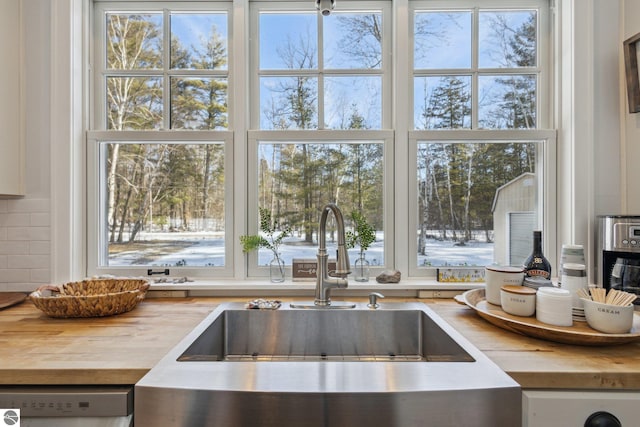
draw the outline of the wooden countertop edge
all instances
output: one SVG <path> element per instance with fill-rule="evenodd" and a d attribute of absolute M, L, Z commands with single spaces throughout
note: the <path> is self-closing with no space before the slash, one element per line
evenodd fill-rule
<path fill-rule="evenodd" d="M 135 384 L 147 373 L 149 369 L 119 369 L 26 369 L 22 370 L 8 369 L 0 369 L 0 385 L 4 386 L 27 385 L 109 385 Z M 598 374 L 580 373 L 536 372 L 507 372 L 508 375 L 526 389 L 570 389 L 617 390 L 621 391 L 640 390 L 640 385 L 638 381 L 638 373 L 625 373 L 613 375 L 609 373 Z"/>
<path fill-rule="evenodd" d="M 84 369 L 80 370 L 70 369 L 0 369 L 0 386 L 33 385 L 112 385 L 135 384 L 147 373 L 149 369 L 126 369 L 119 368 L 115 369 Z M 638 373 L 625 373 L 613 375 L 609 373 L 604 373 L 600 375 L 581 372 L 577 373 L 537 372 L 508 372 L 506 373 L 525 389 L 549 389 L 614 390 L 623 391 L 640 390 Z"/>
<path fill-rule="evenodd" d="M 134 384 L 140 380 L 149 370 L 144 368 L 126 369 L 121 368 L 107 369 L 95 369 L 90 368 L 86 369 L 0 369 L 0 385 L 5 386 L 28 385 L 125 385 Z"/>
<path fill-rule="evenodd" d="M 522 389 L 567 389 L 594 390 L 629 391 L 640 390 L 640 379 L 637 372 L 633 373 L 612 374 L 608 373 L 599 374 L 587 373 L 583 372 L 577 373 L 537 372 L 507 372 L 508 375 L 521 385 Z"/>

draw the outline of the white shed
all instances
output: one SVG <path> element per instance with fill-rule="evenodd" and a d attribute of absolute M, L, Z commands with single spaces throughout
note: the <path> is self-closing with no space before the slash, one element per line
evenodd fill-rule
<path fill-rule="evenodd" d="M 492 207 L 494 231 L 494 262 L 501 265 L 522 265 L 527 256 L 531 253 L 532 237 L 532 231 L 536 228 L 537 220 L 536 215 L 537 181 L 534 173 L 525 173 L 496 189 Z"/>

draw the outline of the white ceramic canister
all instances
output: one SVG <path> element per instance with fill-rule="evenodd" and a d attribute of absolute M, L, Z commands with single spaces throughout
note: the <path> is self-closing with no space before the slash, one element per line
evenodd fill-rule
<path fill-rule="evenodd" d="M 526 317 L 531 316 L 534 314 L 536 306 L 536 290 L 524 286 L 510 285 L 506 285 L 501 288 L 501 303 L 503 311 L 513 315 Z"/>
<path fill-rule="evenodd" d="M 559 265 L 560 266 L 558 275 L 559 285 L 562 282 L 563 266 L 566 263 L 581 264 L 586 265 L 584 251 L 584 247 L 581 245 L 577 245 L 563 244 L 561 251 L 561 257 Z"/>
<path fill-rule="evenodd" d="M 485 296 L 488 303 L 500 306 L 501 304 L 501 298 L 500 291 L 503 285 L 522 285 L 524 277 L 524 267 L 504 266 L 496 266 L 492 265 L 485 268 Z"/>
<path fill-rule="evenodd" d="M 543 287 L 538 289 L 536 296 L 536 317 L 538 321 L 557 326 L 573 326 L 572 307 L 572 298 L 571 293 L 567 290 L 554 287 Z"/>
<path fill-rule="evenodd" d="M 582 308 L 583 306 L 582 301 L 578 293 L 579 289 L 588 289 L 588 284 L 586 272 L 586 267 L 584 264 L 570 263 L 563 264 L 563 272 L 560 287 L 570 291 L 572 296 L 572 301 L 573 307 Z"/>

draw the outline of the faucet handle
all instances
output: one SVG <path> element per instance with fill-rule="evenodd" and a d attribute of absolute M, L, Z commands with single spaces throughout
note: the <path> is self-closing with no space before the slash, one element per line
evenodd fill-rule
<path fill-rule="evenodd" d="M 381 293 L 375 292 L 373 292 L 369 294 L 369 304 L 367 305 L 369 308 L 376 309 L 380 307 L 380 306 L 377 302 L 377 298 L 381 298 L 384 299 L 385 297 Z"/>

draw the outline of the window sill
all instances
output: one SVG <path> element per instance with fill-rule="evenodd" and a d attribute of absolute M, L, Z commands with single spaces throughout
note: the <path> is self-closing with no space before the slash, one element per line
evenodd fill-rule
<path fill-rule="evenodd" d="M 272 283 L 266 279 L 255 278 L 243 280 L 199 280 L 183 283 L 151 283 L 148 297 L 224 296 L 307 296 L 312 299 L 314 295 L 315 283 L 310 281 L 301 282 L 288 279 L 281 283 Z M 448 283 L 438 282 L 433 279 L 402 279 L 400 283 L 392 284 L 378 284 L 373 277 L 369 282 L 359 283 L 350 280 L 348 288 L 332 290 L 332 296 L 338 299 L 342 296 L 364 296 L 373 291 L 380 292 L 387 296 L 427 298 L 441 297 L 450 298 L 466 290 L 484 286 L 484 283 Z"/>

